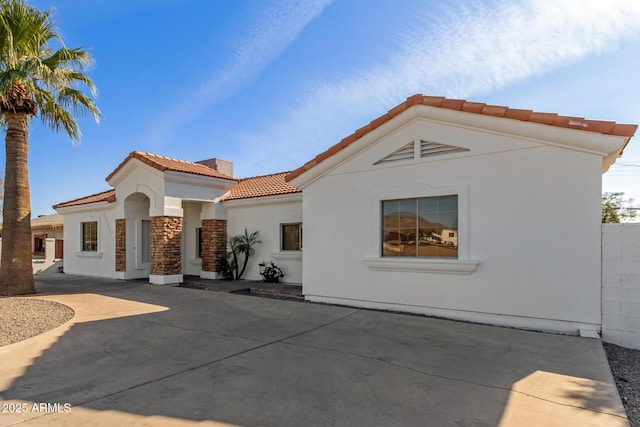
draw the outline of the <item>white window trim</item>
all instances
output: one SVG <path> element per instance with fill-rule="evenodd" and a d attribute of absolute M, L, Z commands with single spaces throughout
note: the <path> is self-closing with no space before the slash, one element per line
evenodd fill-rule
<path fill-rule="evenodd" d="M 273 259 L 280 260 L 301 260 L 303 255 L 303 251 L 299 250 L 301 251 L 287 251 L 273 252 L 270 254 Z"/>
<path fill-rule="evenodd" d="M 480 261 L 439 258 L 416 258 L 372 257 L 363 259 L 364 264 L 371 270 L 429 273 L 462 274 L 470 274 L 475 271 Z"/>
<path fill-rule="evenodd" d="M 470 274 L 474 272 L 479 264 L 479 261 L 469 259 L 469 185 L 433 186 L 423 182 L 411 182 L 398 189 L 375 193 L 371 196 L 370 209 L 370 231 L 367 245 L 370 249 L 370 253 L 362 259 L 368 269 L 381 271 L 460 274 Z M 382 242 L 381 212 L 380 208 L 382 201 L 398 199 L 406 199 L 445 196 L 448 195 L 458 195 L 458 259 L 430 257 L 382 257 Z"/>
<path fill-rule="evenodd" d="M 78 257 L 83 258 L 102 258 L 103 254 L 102 252 L 88 251 L 82 251 L 81 252 L 77 252 L 74 254 Z"/>

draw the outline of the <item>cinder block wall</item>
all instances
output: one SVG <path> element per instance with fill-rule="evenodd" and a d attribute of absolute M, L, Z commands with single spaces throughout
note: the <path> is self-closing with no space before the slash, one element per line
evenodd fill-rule
<path fill-rule="evenodd" d="M 602 332 L 604 341 L 630 348 L 640 349 L 640 223 L 630 223 L 626 224 L 603 224 L 602 229 Z"/>

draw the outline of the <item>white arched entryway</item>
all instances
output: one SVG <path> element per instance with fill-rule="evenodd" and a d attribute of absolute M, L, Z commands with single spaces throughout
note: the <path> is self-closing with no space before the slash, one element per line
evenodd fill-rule
<path fill-rule="evenodd" d="M 123 217 L 116 221 L 116 271 L 123 272 L 126 279 L 149 277 L 151 264 L 151 236 L 152 228 L 149 214 L 151 203 L 150 198 L 142 192 L 135 192 L 125 197 L 123 204 Z"/>

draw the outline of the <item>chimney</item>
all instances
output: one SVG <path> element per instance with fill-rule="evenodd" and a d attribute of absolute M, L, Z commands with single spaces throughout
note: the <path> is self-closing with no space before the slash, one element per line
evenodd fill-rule
<path fill-rule="evenodd" d="M 204 160 L 195 162 L 206 166 L 216 170 L 228 176 L 233 177 L 233 162 L 221 159 L 215 158 Z"/>

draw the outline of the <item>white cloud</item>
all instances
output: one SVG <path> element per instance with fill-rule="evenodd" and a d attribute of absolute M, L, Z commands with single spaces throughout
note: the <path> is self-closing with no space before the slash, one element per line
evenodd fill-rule
<path fill-rule="evenodd" d="M 293 42 L 308 24 L 335 0 L 275 0 L 267 3 L 268 5 L 258 18 L 256 26 L 249 29 L 248 33 L 240 37 L 235 54 L 227 67 L 217 71 L 212 71 L 212 77 L 200 87 L 190 88 L 191 97 L 184 100 L 170 110 L 160 114 L 149 140 L 154 141 L 165 139 L 182 126 L 199 118 L 193 112 L 200 112 L 232 95 L 236 91 L 253 80 Z"/>
<path fill-rule="evenodd" d="M 247 147 L 238 169 L 261 173 L 266 171 L 259 158 L 251 158 L 252 149 L 265 141 L 275 141 L 271 158 L 280 159 L 278 164 L 269 166 L 284 169 L 296 167 L 412 94 L 419 93 L 464 98 L 491 91 L 522 79 L 537 75 L 614 47 L 621 40 L 637 36 L 640 29 L 640 3 L 635 0 L 606 1 L 592 0 L 532 0 L 528 2 L 513 2 L 504 0 L 493 3 L 453 3 L 438 12 L 419 16 L 411 27 L 402 24 L 405 31 L 397 36 L 400 49 L 376 67 L 362 71 L 336 82 L 322 82 L 313 87 L 282 117 L 258 135 L 244 135 L 240 138 Z"/>

